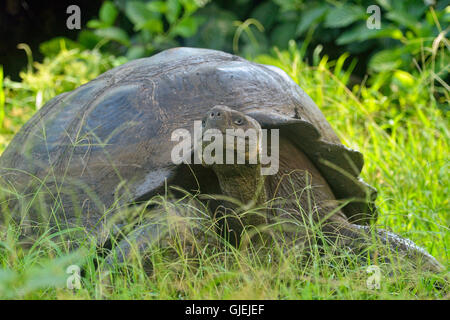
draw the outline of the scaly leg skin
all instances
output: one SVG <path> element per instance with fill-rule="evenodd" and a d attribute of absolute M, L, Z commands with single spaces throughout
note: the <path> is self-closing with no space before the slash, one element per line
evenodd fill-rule
<path fill-rule="evenodd" d="M 436 273 L 444 271 L 443 266 L 432 256 L 425 250 L 417 245 L 412 241 L 388 231 L 382 229 L 378 229 L 367 226 L 361 226 L 345 222 L 341 224 L 329 225 L 323 228 L 331 233 L 330 239 L 335 240 L 338 245 L 347 247 L 356 253 L 372 248 L 380 252 L 385 256 L 395 259 L 399 258 L 401 259 L 405 258 L 414 264 L 416 268 L 422 269 Z"/>

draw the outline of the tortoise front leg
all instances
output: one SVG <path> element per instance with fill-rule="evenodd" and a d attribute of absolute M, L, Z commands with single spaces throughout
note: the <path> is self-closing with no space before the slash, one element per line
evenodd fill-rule
<path fill-rule="evenodd" d="M 134 257 L 142 257 L 152 246 L 157 244 L 165 231 L 162 225 L 154 223 L 150 223 L 150 224 L 136 228 L 130 235 L 120 241 L 116 247 L 108 255 L 105 260 L 107 266 L 111 267 L 116 264 L 121 264 L 132 261 Z"/>
<path fill-rule="evenodd" d="M 431 255 L 427 251 L 420 247 L 410 240 L 388 231 L 368 226 L 363 226 L 354 224 L 344 221 L 340 223 L 331 223 L 324 226 L 324 234 L 328 236 L 337 246 L 350 249 L 357 254 L 367 250 L 372 251 L 372 249 L 379 252 L 382 257 L 397 259 L 406 259 L 412 263 L 416 267 L 422 268 L 428 271 L 438 273 L 443 271 L 443 266 Z"/>
<path fill-rule="evenodd" d="M 174 257 L 185 256 L 193 256 L 204 250 L 211 249 L 218 246 L 219 242 L 213 221 L 206 216 L 186 216 L 181 211 L 173 210 L 168 211 L 158 210 L 157 212 L 153 212 L 151 218 L 138 226 L 123 239 L 118 244 L 106 258 L 105 262 L 110 268 L 116 264 L 127 264 L 137 259 L 138 261 L 147 262 L 145 258 L 153 249 L 158 250 L 167 250 L 167 254 Z"/>

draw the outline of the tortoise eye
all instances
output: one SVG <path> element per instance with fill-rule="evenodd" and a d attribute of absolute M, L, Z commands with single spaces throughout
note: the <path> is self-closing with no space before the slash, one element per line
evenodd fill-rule
<path fill-rule="evenodd" d="M 235 120 L 235 124 L 240 125 L 244 124 L 243 123 L 243 122 L 242 118 L 237 118 L 239 119 Z"/>

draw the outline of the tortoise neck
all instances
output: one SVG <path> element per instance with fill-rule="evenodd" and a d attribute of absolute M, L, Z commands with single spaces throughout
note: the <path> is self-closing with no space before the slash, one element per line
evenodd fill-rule
<path fill-rule="evenodd" d="M 244 205 L 248 205 L 249 203 L 254 202 L 254 207 L 258 207 L 263 206 L 267 199 L 265 186 L 264 182 L 265 180 L 261 173 L 260 165 L 248 165 L 244 166 L 240 165 L 222 165 L 219 167 L 213 168 L 218 178 L 221 190 L 223 194 L 239 201 Z"/>
<path fill-rule="evenodd" d="M 237 199 L 245 205 L 254 200 L 256 205 L 262 205 L 266 200 L 264 182 L 264 178 L 260 172 L 260 166 L 256 165 L 251 167 L 247 166 L 243 170 L 235 169 L 239 167 L 239 165 L 224 165 L 227 166 L 234 166 L 228 170 L 214 170 L 218 178 L 222 192 L 228 196 Z"/>

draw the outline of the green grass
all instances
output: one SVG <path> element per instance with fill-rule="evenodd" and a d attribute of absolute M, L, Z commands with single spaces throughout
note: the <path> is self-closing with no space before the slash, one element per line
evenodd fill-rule
<path fill-rule="evenodd" d="M 19 248 L 17 231 L 12 225 L 0 234 L 0 297 L 34 299 L 85 299 L 106 298 L 129 299 L 450 299 L 448 287 L 439 291 L 434 284 L 443 279 L 443 275 L 434 275 L 418 270 L 413 270 L 406 264 L 393 265 L 379 264 L 382 270 L 381 289 L 375 290 L 367 289 L 367 264 L 345 251 L 336 252 L 327 247 L 324 254 L 314 251 L 310 260 L 306 264 L 304 254 L 296 248 L 288 250 L 274 246 L 270 253 L 251 250 L 238 250 L 227 245 L 206 247 L 200 245 L 195 255 L 185 255 L 175 238 L 172 251 L 153 248 L 150 254 L 153 272 L 149 274 L 138 260 L 125 270 L 114 264 L 116 273 L 110 282 L 100 281 L 103 268 L 95 268 L 105 260 L 95 249 L 94 241 L 88 239 L 79 250 L 71 253 L 59 239 L 48 234 L 41 237 L 29 251 Z M 304 89 L 319 106 L 346 146 L 360 150 L 366 156 L 362 177 L 379 190 L 378 203 L 380 211 L 378 226 L 409 238 L 427 250 L 445 266 L 447 275 L 450 269 L 449 256 L 450 237 L 449 176 L 449 146 L 448 115 L 436 100 L 430 81 L 429 64 L 425 65 L 413 82 L 403 81 L 387 95 L 381 93 L 373 75 L 368 81 L 372 86 L 354 86 L 351 90 L 346 87 L 350 74 L 341 67 L 344 57 L 336 62 L 324 58 L 314 60 L 312 67 L 302 61 L 299 51 L 293 47 L 288 51 L 258 57 L 256 61 L 281 67 Z M 10 88 L 5 91 L 6 121 L 20 123 L 14 128 L 15 132 L 34 109 L 27 110 L 27 117 L 18 119 L 17 114 L 8 112 L 37 99 L 20 91 L 22 87 Z M 83 265 L 82 289 L 72 291 L 65 288 L 67 276 L 64 269 L 71 264 Z M 188 213 L 199 212 L 197 208 L 159 199 L 169 212 L 183 208 Z M 0 135 L 4 140 L 2 147 L 9 141 L 11 132 Z M 143 207 L 132 209 L 134 215 L 142 214 Z"/>

